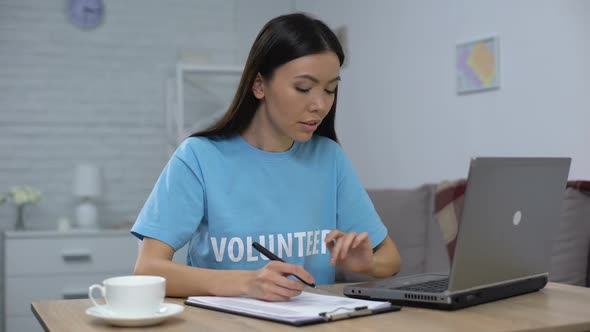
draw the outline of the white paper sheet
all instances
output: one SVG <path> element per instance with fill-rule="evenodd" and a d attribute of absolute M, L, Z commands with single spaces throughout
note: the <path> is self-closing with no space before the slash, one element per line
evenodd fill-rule
<path fill-rule="evenodd" d="M 316 294 L 314 293 L 305 292 L 285 302 L 268 302 L 246 297 L 193 296 L 188 298 L 187 302 L 208 307 L 216 308 L 232 312 L 245 314 L 275 320 L 291 322 L 296 322 L 299 320 L 317 319 L 321 313 L 335 314 L 355 311 L 355 308 L 364 307 L 369 310 L 372 310 L 391 307 L 390 302 L 370 301 L 344 297 Z"/>

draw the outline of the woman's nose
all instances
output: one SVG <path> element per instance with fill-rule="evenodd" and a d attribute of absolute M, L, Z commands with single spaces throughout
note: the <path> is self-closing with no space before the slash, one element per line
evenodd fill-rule
<path fill-rule="evenodd" d="M 324 113 L 328 111 L 327 109 L 330 102 L 329 101 L 329 96 L 320 95 L 316 95 L 318 96 L 315 96 L 312 102 L 311 109 L 313 111 L 321 112 Z"/>

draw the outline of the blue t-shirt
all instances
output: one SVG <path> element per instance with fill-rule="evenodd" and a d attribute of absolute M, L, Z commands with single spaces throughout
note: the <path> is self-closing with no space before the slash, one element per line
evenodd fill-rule
<path fill-rule="evenodd" d="M 287 262 L 302 266 L 314 276 L 317 284 L 334 283 L 335 269 L 329 263 L 330 254 L 324 242 L 325 235 L 336 228 L 344 232 L 367 232 L 374 247 L 382 242 L 387 235 L 387 231 L 353 169 L 351 163 L 338 144 L 327 138 L 316 136 L 304 143 L 295 142 L 288 151 L 276 153 L 260 150 L 247 143 L 240 135 L 227 139 L 214 139 L 202 137 L 189 138 L 181 144 L 165 167 L 130 232 L 139 238 L 148 237 L 165 242 L 177 251 L 189 242 L 187 265 L 205 268 L 255 270 L 267 264 L 268 260 L 252 247 L 252 242 L 258 242 Z"/>

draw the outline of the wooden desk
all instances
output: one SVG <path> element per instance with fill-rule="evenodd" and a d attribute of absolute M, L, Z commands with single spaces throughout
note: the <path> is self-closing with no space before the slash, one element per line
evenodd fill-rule
<path fill-rule="evenodd" d="M 590 289 L 554 283 L 549 283 L 542 291 L 451 312 L 405 307 L 399 312 L 390 313 L 303 327 L 294 327 L 277 323 L 187 306 L 181 315 L 170 318 L 162 324 L 142 329 L 158 331 L 327 331 L 343 332 L 348 331 L 471 331 L 590 331 Z M 117 328 L 106 325 L 101 321 L 86 315 L 85 310 L 92 305 L 89 300 L 57 300 L 32 302 L 32 310 L 43 326 L 49 331 L 134 331 L 134 328 Z M 319 292 L 324 293 L 342 294 L 342 285 L 323 286 Z M 167 298 L 165 302 L 182 303 L 183 299 Z"/>

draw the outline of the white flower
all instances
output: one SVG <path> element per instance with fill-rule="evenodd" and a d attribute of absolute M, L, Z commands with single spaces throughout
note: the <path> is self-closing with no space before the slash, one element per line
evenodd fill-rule
<path fill-rule="evenodd" d="M 40 201 L 41 197 L 41 193 L 37 190 L 31 187 L 25 186 L 19 187 L 12 187 L 8 193 L 0 198 L 0 203 L 5 202 L 3 201 L 7 200 L 10 196 L 16 205 L 21 206 L 27 204 L 36 204 Z"/>

